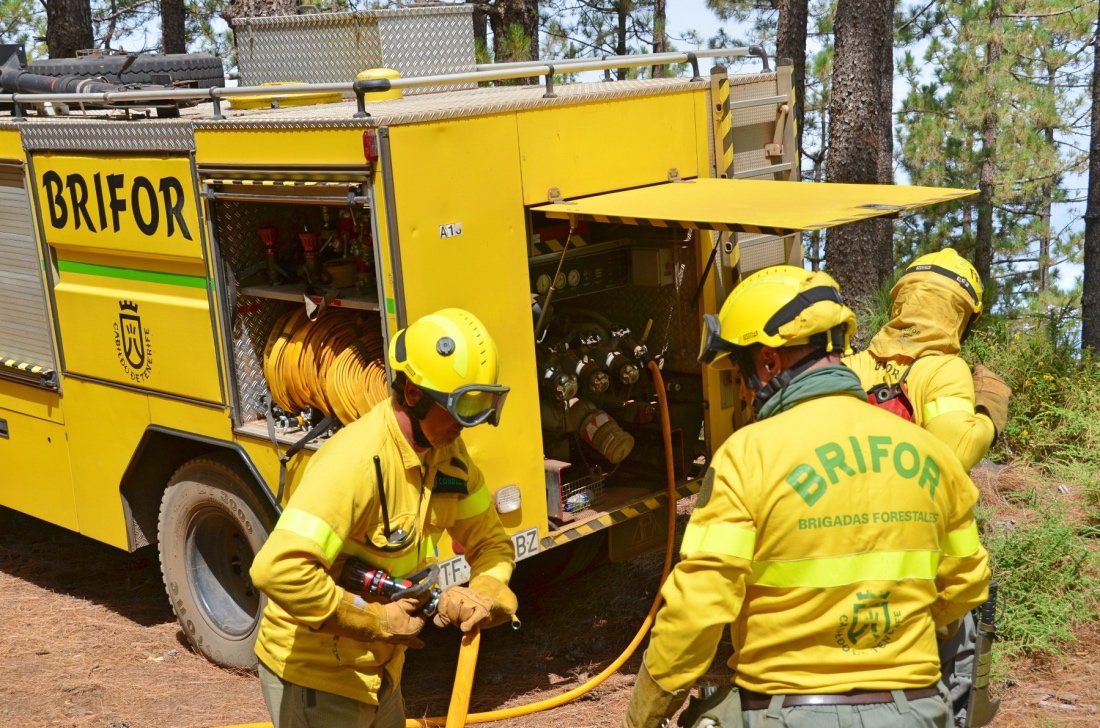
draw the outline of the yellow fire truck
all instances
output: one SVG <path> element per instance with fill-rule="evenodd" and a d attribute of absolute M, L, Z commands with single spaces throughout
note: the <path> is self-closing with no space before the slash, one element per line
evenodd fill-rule
<path fill-rule="evenodd" d="M 967 191 L 798 183 L 789 65 L 729 76 L 720 65 L 701 75 L 700 59 L 754 55 L 747 49 L 557 62 L 475 65 L 468 6 L 236 21 L 242 86 L 168 89 L 77 85 L 72 92 L 0 94 L 10 115 L 0 122 L 0 503 L 123 549 L 158 546 L 167 590 L 180 624 L 199 651 L 221 665 L 249 667 L 262 599 L 248 581 L 248 567 L 315 449 L 333 429 L 385 395 L 384 347 L 391 333 L 421 315 L 446 306 L 465 307 L 483 320 L 501 346 L 502 381 L 512 388 L 500 427 L 477 428 L 466 435 L 521 559 L 567 544 L 607 544 L 613 558 L 624 558 L 664 542 L 663 450 L 645 361 L 660 361 L 669 398 L 679 495 L 693 493 L 711 452 L 732 432 L 740 408 L 735 382 L 696 363 L 701 313 L 714 310 L 740 274 L 775 263 L 801 261 L 800 233 L 959 197 Z M 567 83 L 576 73 L 654 67 L 675 69 L 678 78 Z M 463 560 L 444 542 L 438 553 L 444 585 L 463 581 Z M 22 68 L 9 64 L 2 78 L 16 85 Z"/>

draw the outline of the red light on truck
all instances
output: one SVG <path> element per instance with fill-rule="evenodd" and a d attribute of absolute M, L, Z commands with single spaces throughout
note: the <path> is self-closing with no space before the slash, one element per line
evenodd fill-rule
<path fill-rule="evenodd" d="M 375 130 L 365 130 L 363 133 L 363 149 L 365 160 L 368 164 L 374 165 L 378 159 L 378 146 L 376 134 Z"/>

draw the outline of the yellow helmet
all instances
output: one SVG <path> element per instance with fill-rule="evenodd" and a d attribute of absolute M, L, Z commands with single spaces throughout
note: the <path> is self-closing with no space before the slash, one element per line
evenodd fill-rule
<path fill-rule="evenodd" d="M 795 266 L 781 265 L 767 268 L 752 274 L 736 286 L 723 305 L 718 315 L 707 314 L 704 318 L 703 340 L 699 358 L 702 363 L 716 364 L 756 343 L 775 348 L 811 344 L 826 352 L 846 352 L 856 329 L 856 316 L 843 302 L 838 285 L 832 277 L 822 272 L 812 272 Z"/>
<path fill-rule="evenodd" d="M 925 281 L 938 285 L 949 279 L 958 284 L 958 289 L 954 286 L 948 286 L 951 290 L 962 294 L 973 313 L 973 317 L 977 318 L 983 310 L 983 287 L 976 268 L 952 248 L 948 247 L 941 250 L 918 257 L 907 268 L 891 292 L 891 297 L 895 298 L 900 287 L 916 281 Z"/>
<path fill-rule="evenodd" d="M 510 389 L 499 385 L 499 359 L 496 344 L 481 321 L 468 311 L 456 308 L 446 308 L 424 316 L 392 336 L 388 351 L 389 364 L 394 375 L 403 374 L 433 401 L 440 403 L 463 427 L 471 427 L 487 421 L 494 425 L 498 424 L 505 397 Z M 409 410 L 420 420 L 426 415 L 431 402 L 423 398 L 420 405 Z"/>

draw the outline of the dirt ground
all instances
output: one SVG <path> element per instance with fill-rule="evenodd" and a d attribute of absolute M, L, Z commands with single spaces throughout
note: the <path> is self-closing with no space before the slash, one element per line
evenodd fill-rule
<path fill-rule="evenodd" d="M 0 670 L 5 685 L 0 691 L 0 728 L 31 726 L 94 726 L 102 728 L 211 727 L 267 720 L 255 675 L 221 670 L 189 650 L 164 595 L 156 556 L 149 548 L 130 555 L 10 510 L 0 509 Z M 548 585 L 527 572 L 519 589 L 523 628 L 516 632 L 503 628 L 484 634 L 472 706 L 474 711 L 516 706 L 566 691 L 603 669 L 625 647 L 650 606 L 660 567 L 659 554 L 606 566 Z M 1041 725 L 1091 726 L 1100 724 L 1100 629 L 1090 629 L 1066 656 L 1032 660 L 1019 671 L 1030 679 L 1006 688 L 998 728 L 1021 728 Z M 617 725 L 625 710 L 642 650 L 592 694 L 554 711 L 492 724 L 500 727 L 577 728 Z M 406 670 L 405 693 L 410 717 L 445 713 L 458 646 L 458 633 L 428 630 L 428 648 L 411 654 Z M 724 661 L 730 648 L 724 643 L 708 678 L 716 684 L 726 679 Z"/>

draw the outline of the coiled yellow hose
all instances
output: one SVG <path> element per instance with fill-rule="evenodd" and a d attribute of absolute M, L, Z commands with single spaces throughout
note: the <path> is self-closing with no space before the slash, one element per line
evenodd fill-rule
<path fill-rule="evenodd" d="M 318 411 L 334 415 L 346 425 L 362 416 L 375 405 L 388 397 L 388 385 L 382 360 L 383 342 L 378 320 L 350 312 L 328 309 L 311 322 L 303 309 L 294 309 L 277 319 L 265 344 L 263 370 L 273 401 L 288 413 L 296 413 L 311 407 Z"/>

